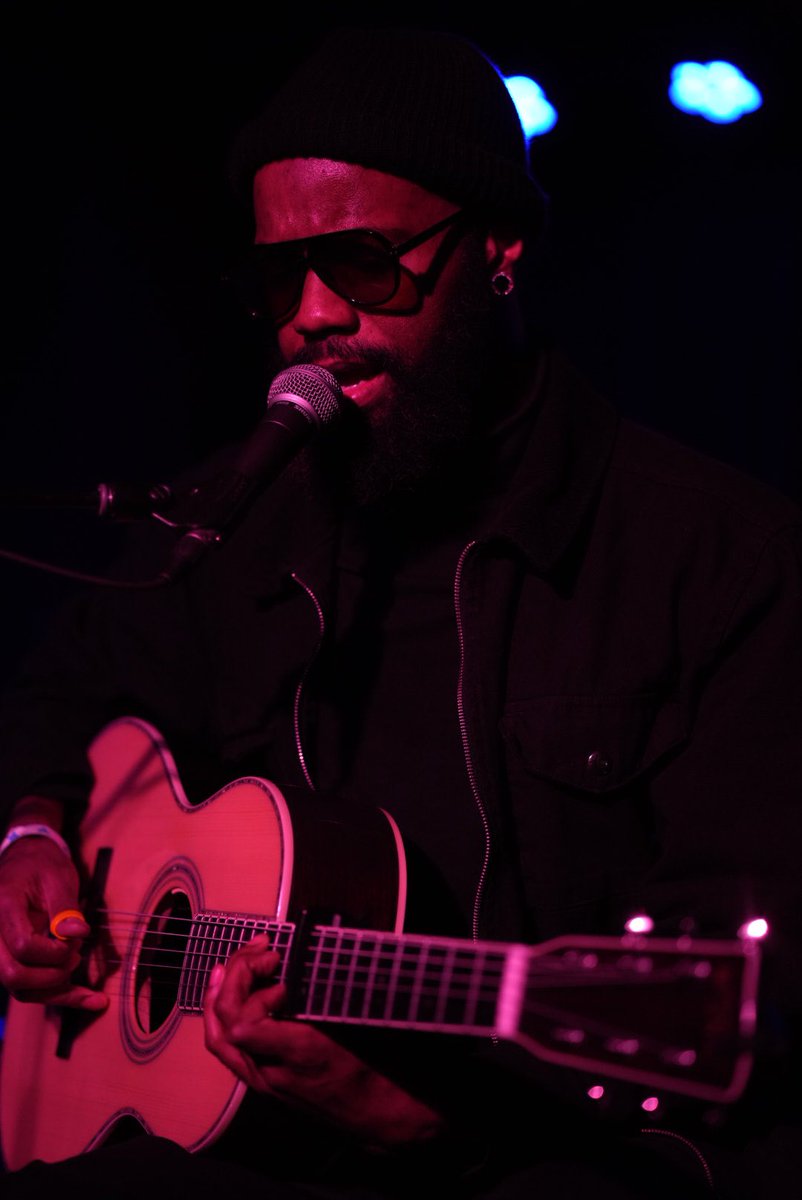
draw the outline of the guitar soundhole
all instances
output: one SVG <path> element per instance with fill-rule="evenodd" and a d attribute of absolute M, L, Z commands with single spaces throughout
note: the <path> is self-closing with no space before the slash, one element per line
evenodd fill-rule
<path fill-rule="evenodd" d="M 136 968 L 133 998 L 136 1021 L 141 1032 L 147 1035 L 156 1033 L 175 1010 L 182 967 L 192 916 L 189 900 L 184 892 L 175 890 L 165 895 L 156 907 L 149 921 L 142 943 Z"/>

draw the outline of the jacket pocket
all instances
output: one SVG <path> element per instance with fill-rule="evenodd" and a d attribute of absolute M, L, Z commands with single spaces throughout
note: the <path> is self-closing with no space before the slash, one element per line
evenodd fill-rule
<path fill-rule="evenodd" d="M 600 794 L 614 791 L 625 786 L 647 771 L 682 742 L 686 736 L 687 722 L 684 708 L 678 701 L 653 694 L 613 695 L 537 696 L 509 704 L 502 718 L 501 731 L 508 748 L 530 774 L 570 788 Z"/>
<path fill-rule="evenodd" d="M 640 905 L 640 883 L 660 853 L 661 832 L 650 802 L 652 777 L 685 739 L 686 717 L 682 704 L 657 694 L 640 693 L 624 695 L 583 695 L 531 697 L 509 704 L 502 718 L 506 773 L 527 909 L 539 939 L 565 933 L 622 931 L 625 918 Z"/>

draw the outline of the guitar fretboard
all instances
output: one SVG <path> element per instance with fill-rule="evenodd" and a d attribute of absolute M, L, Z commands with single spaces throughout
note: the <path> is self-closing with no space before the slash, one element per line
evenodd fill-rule
<path fill-rule="evenodd" d="M 411 1029 L 453 1031 L 486 1035 L 496 1027 L 498 1010 L 505 997 L 504 980 L 514 962 L 516 947 L 494 943 L 471 943 L 455 939 L 391 934 L 320 925 L 303 934 L 292 924 L 222 913 L 201 913 L 194 918 L 184 957 L 178 999 L 180 1010 L 202 1012 L 204 992 L 212 969 L 258 933 L 268 933 L 281 958 L 279 977 L 290 989 L 290 1009 L 296 1018 Z"/>

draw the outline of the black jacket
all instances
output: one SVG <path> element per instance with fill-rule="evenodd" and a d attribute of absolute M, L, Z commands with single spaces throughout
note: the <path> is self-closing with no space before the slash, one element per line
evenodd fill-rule
<path fill-rule="evenodd" d="M 617 416 L 556 354 L 546 354 L 533 377 L 536 419 L 509 486 L 478 529 L 468 528 L 455 582 L 455 611 L 461 655 L 458 706 L 469 785 L 487 823 L 489 856 L 476 933 L 507 938 L 510 878 L 521 881 L 525 935 L 539 941 L 565 933 L 620 933 L 632 913 L 647 912 L 658 934 L 734 937 L 742 923 L 759 914 L 771 923 L 764 969 L 768 1088 L 747 1105 L 733 1142 L 755 1141 L 756 1175 L 771 1169 L 761 1158 L 780 1121 L 782 1075 L 802 1001 L 798 946 L 801 874 L 797 868 L 802 768 L 802 579 L 799 550 L 802 515 L 791 502 L 748 478 Z M 130 712 L 150 720 L 163 732 L 190 778 L 201 761 L 223 780 L 254 769 L 302 789 L 312 768 L 304 744 L 303 686 L 325 628 L 335 530 L 332 516 L 289 474 L 260 498 L 247 519 L 180 584 L 151 591 L 92 594 L 59 627 L 7 699 L 3 738 L 4 799 L 36 789 L 77 801 L 87 780 L 82 748 L 107 721 Z M 152 539 L 153 557 L 126 564 L 146 576 L 166 551 Z M 740 1150 L 733 1146 L 732 1189 L 745 1187 Z M 585 1101 L 580 1083 L 571 1081 L 572 1101 Z"/>

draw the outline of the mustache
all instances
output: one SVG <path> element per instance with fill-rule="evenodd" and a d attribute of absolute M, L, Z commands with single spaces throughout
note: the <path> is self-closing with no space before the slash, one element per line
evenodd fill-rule
<path fill-rule="evenodd" d="M 287 366 L 306 365 L 322 365 L 328 361 L 335 360 L 344 364 L 355 364 L 367 366 L 378 372 L 383 371 L 395 377 L 405 377 L 408 372 L 403 357 L 390 350 L 361 343 L 360 341 L 335 335 L 315 344 L 301 347 L 292 358 Z"/>

